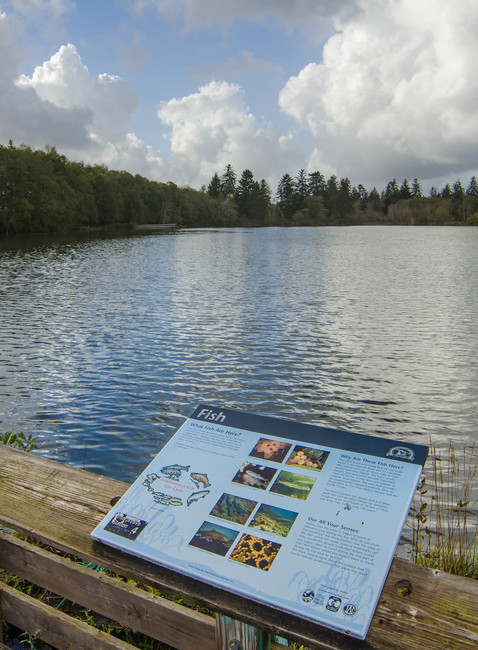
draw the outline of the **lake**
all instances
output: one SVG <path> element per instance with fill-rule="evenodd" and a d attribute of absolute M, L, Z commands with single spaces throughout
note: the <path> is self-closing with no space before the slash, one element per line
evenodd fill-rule
<path fill-rule="evenodd" d="M 478 440 L 478 227 L 374 227 L 195 230 L 122 236 L 86 235 L 78 238 L 10 240 L 0 245 L 0 431 L 21 431 L 38 436 L 41 455 L 131 482 L 200 402 L 426 444 L 431 440 L 442 450 L 452 441 L 460 450 Z"/>

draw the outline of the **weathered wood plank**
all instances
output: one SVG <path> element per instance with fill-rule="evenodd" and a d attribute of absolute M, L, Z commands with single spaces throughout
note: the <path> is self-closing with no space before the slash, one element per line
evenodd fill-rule
<path fill-rule="evenodd" d="M 0 444 L 0 517 L 3 523 L 44 542 L 106 567 L 122 575 L 130 576 L 169 592 L 180 594 L 186 599 L 252 625 L 316 648 L 398 648 L 405 650 L 423 647 L 430 649 L 475 648 L 478 643 L 478 582 L 418 567 L 396 558 L 393 563 L 366 641 L 362 642 L 285 613 L 280 609 L 254 602 L 153 564 L 92 541 L 88 534 L 111 507 L 111 501 L 124 493 L 128 486 L 123 483 L 5 447 Z M 409 581 L 411 589 L 407 596 L 400 587 L 405 579 Z"/>
<path fill-rule="evenodd" d="M 64 558 L 11 536 L 0 533 L 0 549 L 1 567 L 7 571 L 92 610 L 133 630 L 173 646 L 179 650 L 189 650 L 193 647 L 199 650 L 212 650 L 215 646 L 215 621 L 210 617 L 144 591 Z"/>
<path fill-rule="evenodd" d="M 241 650 L 241 648 L 249 650 L 271 650 L 271 635 L 262 630 L 223 615 L 217 615 L 216 620 L 216 650 Z"/>
<path fill-rule="evenodd" d="M 67 650 L 73 648 L 95 648 L 95 650 L 132 650 L 133 646 L 96 629 L 6 585 L 0 583 L 0 594 L 2 601 L 3 616 L 5 621 L 50 644 L 59 650 Z"/>

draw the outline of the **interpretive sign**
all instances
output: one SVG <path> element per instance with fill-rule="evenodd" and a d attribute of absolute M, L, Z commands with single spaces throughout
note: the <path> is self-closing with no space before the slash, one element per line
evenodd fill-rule
<path fill-rule="evenodd" d="M 203 581 L 363 639 L 367 633 L 401 533 L 429 449 L 424 446 L 204 405 L 200 405 L 180 428 L 92 533 L 93 538 Z"/>

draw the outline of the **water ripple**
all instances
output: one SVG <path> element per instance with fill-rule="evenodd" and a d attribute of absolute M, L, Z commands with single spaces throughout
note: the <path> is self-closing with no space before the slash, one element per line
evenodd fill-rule
<path fill-rule="evenodd" d="M 41 437 L 42 454 L 121 479 L 132 480 L 162 446 L 187 414 L 201 401 L 399 439 L 428 442 L 429 436 L 443 446 L 451 439 L 463 446 L 477 439 L 478 403 L 478 282 L 477 229 L 463 228 L 363 228 L 275 229 L 182 232 L 178 234 L 99 238 L 86 241 L 48 242 L 13 248 L 5 245 L 0 253 L 0 428 L 22 430 Z"/>

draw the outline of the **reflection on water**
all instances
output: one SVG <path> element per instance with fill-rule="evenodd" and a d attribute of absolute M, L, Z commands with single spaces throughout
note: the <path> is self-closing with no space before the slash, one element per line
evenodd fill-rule
<path fill-rule="evenodd" d="M 447 228 L 361 227 L 357 228 L 306 228 L 184 232 L 24 244 L 4 244 L 0 252 L 0 430 L 22 430 L 40 437 L 42 454 L 121 479 L 132 481 L 198 403 L 204 402 L 427 444 L 430 435 L 440 448 L 452 440 L 460 447 L 477 439 L 478 403 L 478 228 Z"/>

